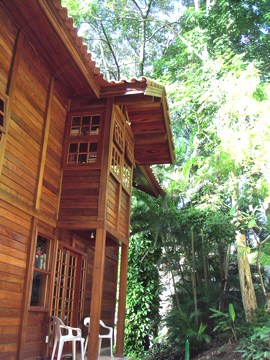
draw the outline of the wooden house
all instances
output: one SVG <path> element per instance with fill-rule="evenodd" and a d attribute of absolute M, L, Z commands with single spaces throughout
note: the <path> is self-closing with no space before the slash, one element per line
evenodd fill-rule
<path fill-rule="evenodd" d="M 88 359 L 97 360 L 98 350 L 99 319 L 113 327 L 117 302 L 117 321 L 116 354 L 121 356 L 123 352 L 130 210 L 132 184 L 154 195 L 159 195 L 159 186 L 150 169 L 151 164 L 170 163 L 175 159 L 165 91 L 164 87 L 146 78 L 115 82 L 106 81 L 96 66 L 68 16 L 66 9 L 62 8 L 60 0 L 0 0 L 0 7 L 0 359 L 5 360 L 48 359 L 51 353 L 52 339 L 50 317 L 56 314 L 68 324 L 81 327 L 84 316 L 91 316 Z M 119 266 L 119 286 L 117 286 Z"/>

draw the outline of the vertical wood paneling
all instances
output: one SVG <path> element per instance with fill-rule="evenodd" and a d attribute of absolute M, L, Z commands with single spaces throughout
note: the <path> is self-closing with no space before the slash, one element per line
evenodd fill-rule
<path fill-rule="evenodd" d="M 116 229 L 118 220 L 118 214 L 119 194 L 119 189 L 120 185 L 119 184 L 111 174 L 109 178 L 108 186 L 107 205 L 106 203 L 107 209 L 107 223 L 114 229 Z"/>
<path fill-rule="evenodd" d="M 48 139 L 44 172 L 41 194 L 40 209 L 41 214 L 53 219 L 57 220 L 58 205 L 59 193 L 61 185 L 62 173 L 61 165 L 63 140 L 66 115 L 66 111 L 64 105 L 60 102 L 56 96 L 54 96 L 51 106 L 51 118 Z"/>
<path fill-rule="evenodd" d="M 129 233 L 130 217 L 130 195 L 123 190 L 121 194 L 120 206 L 119 217 L 119 232 L 123 235 L 127 237 L 128 237 Z"/>

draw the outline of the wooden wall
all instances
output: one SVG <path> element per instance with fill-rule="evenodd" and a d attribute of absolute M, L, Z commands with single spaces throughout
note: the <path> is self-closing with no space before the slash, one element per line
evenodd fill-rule
<path fill-rule="evenodd" d="M 97 169 L 78 169 L 66 168 L 63 174 L 63 178 L 61 198 L 59 219 L 58 226 L 74 229 L 80 229 L 89 228 L 90 221 L 95 225 L 97 220 L 100 179 L 101 170 Z"/>
<path fill-rule="evenodd" d="M 24 296 L 24 284 L 27 265 L 29 242 L 31 231 L 31 217 L 15 207 L 5 202 L 0 200 L 0 217 L 1 221 L 0 230 L 0 359 L 7 360 L 15 359 L 20 338 L 21 315 Z"/>
<path fill-rule="evenodd" d="M 101 319 L 109 326 L 113 327 L 115 319 L 115 313 L 117 285 L 118 259 L 119 246 L 115 243 L 108 239 L 107 240 L 105 263 L 105 269 L 104 282 L 102 302 Z M 85 317 L 89 316 L 90 312 L 91 300 L 92 278 L 93 268 L 94 250 L 94 246 L 88 248 L 88 255 L 87 278 L 86 288 L 85 311 Z M 83 333 L 86 337 L 87 333 L 85 328 L 83 328 Z M 103 345 L 108 346 L 105 341 Z"/>
<path fill-rule="evenodd" d="M 18 31 L 15 25 L 4 11 L 0 4 L 0 93 L 8 97 L 9 103 L 7 115 L 7 134 L 1 134 L 0 143 L 0 359 L 7 360 L 21 359 L 26 360 L 35 360 L 39 356 L 44 355 L 49 309 L 31 309 L 30 302 L 36 234 L 40 229 L 54 241 L 58 240 L 55 230 L 58 224 L 62 228 L 71 230 L 60 234 L 61 240 L 68 243 L 74 239 L 72 229 L 87 230 L 96 224 L 100 202 L 100 184 L 106 185 L 102 178 L 102 165 L 86 169 L 73 169 L 66 167 L 63 172 L 62 163 L 66 117 L 68 109 L 68 101 L 65 97 L 60 85 L 56 85 L 49 66 L 40 58 L 23 33 Z M 130 194 L 126 193 L 112 175 L 109 182 L 107 215 L 109 226 L 115 230 L 114 239 L 121 233 L 123 239 L 128 239 Z M 107 239 L 104 287 L 102 309 L 102 319 L 113 327 L 115 304 L 118 255 L 118 244 L 110 245 L 111 240 Z M 86 307 L 90 312 L 93 249 L 88 252 L 88 272 L 86 302 Z M 106 204 L 102 203 L 102 208 L 105 212 Z"/>
<path fill-rule="evenodd" d="M 1 26 L 0 39 L 0 94 L 7 95 L 9 100 L 7 134 L 2 134 L 0 141 L 0 358 L 4 360 L 15 359 L 35 359 L 44 351 L 46 329 L 44 320 L 48 318 L 48 311 L 28 311 L 29 298 L 31 290 L 32 260 L 30 256 L 33 246 L 32 239 L 35 239 L 41 219 L 51 227 L 56 225 L 59 205 L 59 192 L 61 187 L 62 171 L 61 167 L 62 151 L 67 102 L 63 95 L 56 92 L 50 71 L 40 59 L 23 34 L 18 32 L 15 25 L 0 5 L 0 22 Z M 22 340 L 23 346 L 19 348 Z"/>

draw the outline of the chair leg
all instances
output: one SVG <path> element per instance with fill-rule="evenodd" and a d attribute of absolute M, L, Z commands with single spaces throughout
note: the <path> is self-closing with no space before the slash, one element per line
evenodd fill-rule
<path fill-rule="evenodd" d="M 81 360 L 84 360 L 85 353 L 84 350 L 84 341 L 83 337 L 80 341 L 81 345 Z"/>
<path fill-rule="evenodd" d="M 84 347 L 84 357 L 86 354 L 86 352 L 88 344 L 88 336 L 87 336 Z"/>
<path fill-rule="evenodd" d="M 60 339 L 59 344 L 58 353 L 57 360 L 60 360 L 61 358 L 63 348 L 64 344 L 64 340 L 63 342 L 62 339 Z"/>
<path fill-rule="evenodd" d="M 113 351 L 112 338 L 110 338 L 110 347 L 111 357 L 113 357 Z"/>
<path fill-rule="evenodd" d="M 51 355 L 51 360 L 53 360 L 55 353 L 57 345 L 57 342 L 59 342 L 55 339 L 53 347 L 52 356 Z"/>
<path fill-rule="evenodd" d="M 99 353 L 98 354 L 100 355 L 101 348 L 102 342 L 102 338 L 99 338 Z"/>
<path fill-rule="evenodd" d="M 72 354 L 73 360 L 76 360 L 76 341 L 72 341 Z"/>

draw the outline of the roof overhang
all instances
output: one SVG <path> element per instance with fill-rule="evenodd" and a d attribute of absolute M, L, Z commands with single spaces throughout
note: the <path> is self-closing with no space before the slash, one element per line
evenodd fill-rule
<path fill-rule="evenodd" d="M 143 165 L 164 164 L 171 163 L 175 160 L 173 141 L 165 87 L 148 78 L 143 77 L 139 79 L 123 80 L 116 82 L 102 83 L 100 97 L 114 97 L 114 104 L 125 105 L 129 118 L 127 119 L 131 124 L 132 130 L 134 135 L 135 149 L 135 159 L 137 164 Z"/>
<path fill-rule="evenodd" d="M 97 78 L 102 76 L 99 69 L 95 66 L 95 62 L 91 60 L 91 56 L 88 52 L 87 46 L 83 44 L 82 38 L 77 36 L 77 30 L 73 25 L 73 19 L 67 16 L 67 10 L 61 6 L 60 0 L 1 0 L 0 5 L 4 7 L 13 19 L 18 29 L 24 33 L 39 54 L 43 61 L 55 77 L 56 85 L 61 86 L 67 97 L 84 96 L 99 97 L 100 85 Z"/>
<path fill-rule="evenodd" d="M 149 166 L 141 166 L 139 165 L 134 168 L 133 177 L 133 186 L 142 191 L 156 198 L 161 195 L 164 195 L 165 193 L 157 179 Z"/>

